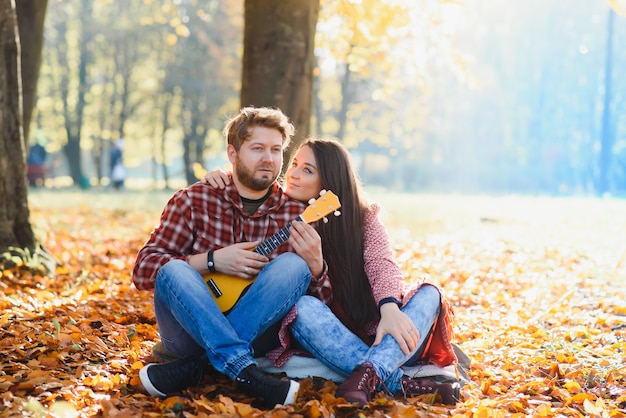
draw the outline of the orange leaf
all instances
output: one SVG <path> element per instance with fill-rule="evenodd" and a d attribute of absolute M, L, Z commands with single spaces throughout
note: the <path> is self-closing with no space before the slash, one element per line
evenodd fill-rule
<path fill-rule="evenodd" d="M 580 385 L 577 382 L 573 381 L 569 381 L 564 384 L 564 386 L 569 392 L 574 394 L 578 393 L 582 390 Z"/>
<path fill-rule="evenodd" d="M 582 404 L 585 400 L 596 400 L 595 396 L 592 395 L 588 393 L 580 393 L 575 395 L 574 395 L 568 399 L 567 400 L 566 404 L 574 403 L 578 404 Z"/>

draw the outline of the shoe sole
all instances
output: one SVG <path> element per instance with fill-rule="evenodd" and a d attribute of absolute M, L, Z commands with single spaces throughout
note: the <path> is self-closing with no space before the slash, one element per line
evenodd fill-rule
<path fill-rule="evenodd" d="M 285 399 L 284 404 L 284 405 L 293 404 L 295 403 L 299 389 L 300 385 L 299 383 L 293 380 L 290 380 L 290 387 Z"/>
<path fill-rule="evenodd" d="M 151 382 L 148 375 L 148 369 L 156 363 L 152 363 L 145 366 L 140 370 L 139 375 L 141 381 L 144 388 L 150 395 L 161 398 L 166 398 L 168 395 L 158 390 Z"/>

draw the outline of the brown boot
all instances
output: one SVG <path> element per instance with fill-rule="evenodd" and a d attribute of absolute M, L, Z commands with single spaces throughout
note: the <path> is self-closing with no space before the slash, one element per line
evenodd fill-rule
<path fill-rule="evenodd" d="M 372 365 L 370 364 L 363 364 L 356 368 L 346 380 L 337 387 L 336 393 L 336 397 L 341 397 L 350 402 L 356 402 L 361 407 L 368 404 L 381 380 L 377 375 Z"/>

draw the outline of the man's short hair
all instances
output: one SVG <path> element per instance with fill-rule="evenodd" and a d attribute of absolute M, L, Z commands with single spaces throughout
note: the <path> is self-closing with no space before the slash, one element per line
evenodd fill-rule
<path fill-rule="evenodd" d="M 275 129 L 281 133 L 283 140 L 282 145 L 284 150 L 288 147 L 289 143 L 295 132 L 295 128 L 288 118 L 280 109 L 267 107 L 245 107 L 240 110 L 238 115 L 227 121 L 224 131 L 228 144 L 233 146 L 239 152 L 241 145 L 251 136 L 250 127 L 259 126 Z"/>

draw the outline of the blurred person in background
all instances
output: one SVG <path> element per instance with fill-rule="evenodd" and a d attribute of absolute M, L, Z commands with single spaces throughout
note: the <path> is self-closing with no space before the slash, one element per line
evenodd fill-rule
<path fill-rule="evenodd" d="M 29 185 L 35 187 L 40 187 L 44 185 L 46 172 L 46 168 L 47 152 L 45 148 L 45 138 L 40 129 L 35 133 L 36 141 L 30 148 L 27 159 L 27 177 Z"/>
<path fill-rule="evenodd" d="M 110 155 L 110 178 L 111 184 L 114 189 L 118 190 L 123 189 L 126 178 L 126 171 L 123 160 L 124 140 L 121 138 L 114 142 L 111 148 Z"/>

